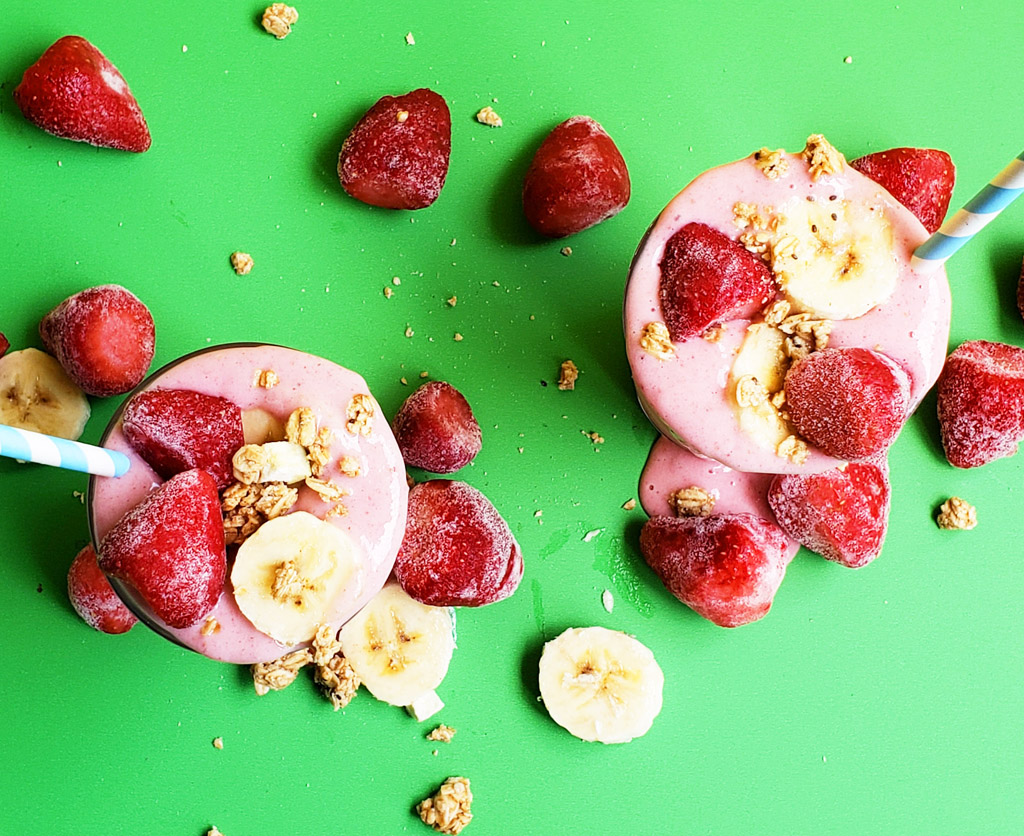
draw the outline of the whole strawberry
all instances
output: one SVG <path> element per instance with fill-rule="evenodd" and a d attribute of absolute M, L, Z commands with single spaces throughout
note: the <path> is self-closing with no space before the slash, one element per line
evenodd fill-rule
<path fill-rule="evenodd" d="M 26 118 L 42 129 L 56 136 L 99 146 L 134 152 L 144 152 L 151 146 L 151 138 L 145 119 L 123 76 L 93 44 L 78 36 L 64 36 L 51 45 L 35 63 L 27 69 L 20 84 L 14 91 L 14 98 Z"/>

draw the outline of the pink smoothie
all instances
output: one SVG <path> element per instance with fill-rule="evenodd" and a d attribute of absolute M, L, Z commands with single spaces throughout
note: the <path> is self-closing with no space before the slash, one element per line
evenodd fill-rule
<path fill-rule="evenodd" d="M 703 489 L 715 498 L 714 514 L 750 513 L 774 523 L 775 519 L 767 500 L 768 489 L 774 477 L 772 474 L 738 472 L 711 460 L 699 457 L 661 435 L 653 445 L 641 475 L 638 489 L 641 504 L 648 515 L 673 515 L 674 511 L 668 497 L 677 490 L 695 486 Z M 799 544 L 787 537 L 787 557 L 791 558 L 798 552 Z"/>
<path fill-rule="evenodd" d="M 381 588 L 389 576 L 404 533 L 408 492 L 404 463 L 385 416 L 375 401 L 371 433 L 363 435 L 346 432 L 347 407 L 353 395 L 370 393 L 365 381 L 357 374 L 322 358 L 287 348 L 258 344 L 239 344 L 212 348 L 187 356 L 156 373 L 139 388 L 189 389 L 230 399 L 243 409 L 262 408 L 284 422 L 295 408 L 311 407 L 319 425 L 333 429 L 330 460 L 323 477 L 351 492 L 343 500 L 348 514 L 328 518 L 351 537 L 360 551 L 360 570 L 333 602 L 328 620 L 339 628 Z M 128 585 L 114 581 L 115 589 L 144 621 L 163 635 L 212 659 L 243 664 L 274 660 L 290 650 L 256 629 L 237 608 L 228 577 L 224 592 L 208 617 L 216 619 L 220 629 L 205 636 L 200 633 L 206 618 L 190 628 L 172 629 L 153 614 Z M 132 460 L 129 472 L 119 479 L 93 478 L 90 483 L 89 508 L 92 537 L 97 549 L 106 533 L 161 480 L 132 449 L 123 435 L 119 411 L 107 432 L 103 446 L 123 452 Z M 306 511 L 323 518 L 329 507 L 310 489 L 299 483 L 299 497 L 292 511 Z M 269 390 L 254 384 L 256 370 L 274 370 L 281 381 Z M 359 460 L 360 474 L 353 477 L 341 475 L 338 463 L 342 456 L 353 456 Z"/>
<path fill-rule="evenodd" d="M 646 353 L 639 343 L 646 324 L 664 320 L 659 299 L 660 265 L 668 239 L 688 222 L 702 222 L 737 240 L 740 232 L 734 222 L 733 206 L 738 202 L 777 207 L 795 199 L 866 201 L 880 203 L 891 225 L 899 276 L 895 292 L 884 302 L 858 318 L 834 321 L 828 347 L 865 347 L 882 352 L 900 364 L 911 379 L 911 408 L 915 408 L 936 380 L 945 359 L 950 323 L 950 292 L 944 269 L 924 276 L 911 269 L 911 254 L 929 236 L 920 222 L 880 186 L 847 165 L 842 172 L 812 180 L 800 155 L 786 155 L 790 165 L 786 177 L 771 181 L 755 165 L 751 157 L 707 171 L 695 179 L 662 211 L 641 242 L 632 264 L 625 297 L 624 326 L 628 358 L 641 405 L 657 429 L 677 443 L 736 470 L 769 473 L 819 472 L 839 463 L 812 447 L 803 465 L 781 457 L 739 428 L 737 414 L 726 392 L 731 364 L 745 336 L 748 319 L 728 322 L 718 343 L 697 336 L 675 344 L 675 357 L 665 360 Z"/>

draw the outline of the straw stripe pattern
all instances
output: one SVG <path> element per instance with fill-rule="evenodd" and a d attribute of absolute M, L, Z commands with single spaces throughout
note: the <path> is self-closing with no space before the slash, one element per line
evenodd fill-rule
<path fill-rule="evenodd" d="M 917 248 L 912 258 L 912 267 L 919 272 L 934 270 L 941 265 L 1000 213 L 1024 191 L 1024 151 L 1014 160 L 962 208 L 944 222 L 940 229 Z"/>
<path fill-rule="evenodd" d="M 54 466 L 75 471 L 104 476 L 121 476 L 129 470 L 130 460 L 119 452 L 0 424 L 0 455 L 23 461 Z"/>

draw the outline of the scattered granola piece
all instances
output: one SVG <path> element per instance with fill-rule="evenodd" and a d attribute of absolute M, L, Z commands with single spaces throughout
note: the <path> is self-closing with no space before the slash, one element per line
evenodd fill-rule
<path fill-rule="evenodd" d="M 392 298 L 393 294 L 392 288 L 389 286 L 385 286 L 383 289 L 383 294 L 387 300 L 388 299 Z"/>
<path fill-rule="evenodd" d="M 330 446 L 333 439 L 333 431 L 328 427 L 320 427 L 313 442 L 307 448 L 307 458 L 310 463 L 311 470 L 313 477 L 321 477 L 330 459 Z"/>
<path fill-rule="evenodd" d="M 725 331 L 724 326 L 720 324 L 717 324 L 712 326 L 702 333 L 701 337 L 708 342 L 713 343 L 717 343 L 721 341 Z"/>
<path fill-rule="evenodd" d="M 338 502 L 329 509 L 323 517 L 325 521 L 337 516 L 346 516 L 348 513 L 348 508 L 344 503 Z"/>
<path fill-rule="evenodd" d="M 756 407 L 766 402 L 769 398 L 769 393 L 765 386 L 753 375 L 745 375 L 738 380 L 735 395 L 737 403 L 742 407 Z"/>
<path fill-rule="evenodd" d="M 753 153 L 755 166 L 770 180 L 776 180 L 787 176 L 789 163 L 784 154 L 784 149 L 769 150 L 766 146 Z"/>
<path fill-rule="evenodd" d="M 356 695 L 361 682 L 358 676 L 344 655 L 339 651 L 324 664 L 316 667 L 314 679 L 321 690 L 330 700 L 335 711 L 346 707 Z"/>
<path fill-rule="evenodd" d="M 405 41 L 407 45 L 415 45 L 416 42 L 412 32 L 408 32 L 405 37 Z"/>
<path fill-rule="evenodd" d="M 212 616 L 207 616 L 200 630 L 200 634 L 203 636 L 207 636 L 212 635 L 220 631 L 221 627 L 217 619 Z"/>
<path fill-rule="evenodd" d="M 820 134 L 814 134 L 808 137 L 805 148 L 801 154 L 802 158 L 808 163 L 812 179 L 816 181 L 822 176 L 841 172 L 845 166 L 845 157 Z"/>
<path fill-rule="evenodd" d="M 223 750 L 224 746 L 223 739 L 222 737 L 217 737 L 213 739 L 212 744 L 214 748 L 219 750 Z"/>
<path fill-rule="evenodd" d="M 673 491 L 669 497 L 669 503 L 677 517 L 708 517 L 712 512 L 716 501 L 714 495 L 696 485 Z"/>
<path fill-rule="evenodd" d="M 262 26 L 268 33 L 272 34 L 278 39 L 284 39 L 291 31 L 291 25 L 298 20 L 298 13 L 295 8 L 282 3 L 274 3 L 264 10 L 262 18 Z"/>
<path fill-rule="evenodd" d="M 80 504 L 84 504 L 85 500 L 85 496 L 84 492 L 75 490 L 72 492 L 74 498 L 78 500 Z"/>
<path fill-rule="evenodd" d="M 429 372 L 427 371 L 422 371 L 418 374 L 421 379 L 425 379 L 429 376 Z"/>
<path fill-rule="evenodd" d="M 561 363 L 559 377 L 558 386 L 559 390 L 568 391 L 574 390 L 575 386 L 575 382 L 578 378 L 579 374 L 578 368 L 570 358 Z"/>
<path fill-rule="evenodd" d="M 356 434 L 369 435 L 372 431 L 372 420 L 375 411 L 371 397 L 367 394 L 360 393 L 353 396 L 347 407 L 347 417 L 346 428 L 349 433 Z"/>
<path fill-rule="evenodd" d="M 299 407 L 292 412 L 286 422 L 285 431 L 286 440 L 307 448 L 315 442 L 317 437 L 316 418 L 312 409 L 308 407 Z"/>
<path fill-rule="evenodd" d="M 802 464 L 807 460 L 808 454 L 808 448 L 805 442 L 794 435 L 789 435 L 779 443 L 776 453 L 779 457 L 788 459 L 796 464 Z"/>
<path fill-rule="evenodd" d="M 853 60 L 852 56 L 848 55 L 843 59 L 845 64 L 852 64 Z"/>
<path fill-rule="evenodd" d="M 266 370 L 258 369 L 254 371 L 253 386 L 266 389 L 270 389 L 277 385 L 281 380 L 275 371 L 271 369 Z"/>
<path fill-rule="evenodd" d="M 570 257 L 573 251 L 570 246 L 563 246 L 560 250 L 560 254 L 565 257 Z"/>
<path fill-rule="evenodd" d="M 313 477 L 307 477 L 304 481 L 305 485 L 315 492 L 324 503 L 334 502 L 346 496 L 349 492 L 341 488 L 332 481 L 327 481 Z"/>
<path fill-rule="evenodd" d="M 302 649 L 287 654 L 278 659 L 271 662 L 254 664 L 251 668 L 256 692 L 260 697 L 272 690 L 278 691 L 285 688 L 294 681 L 300 669 L 312 661 L 312 655 L 308 649 Z"/>
<path fill-rule="evenodd" d="M 647 353 L 661 360 L 667 360 L 675 357 L 675 351 L 670 338 L 668 329 L 664 322 L 656 321 L 646 325 L 640 338 L 641 348 Z"/>
<path fill-rule="evenodd" d="M 247 444 L 237 450 L 232 458 L 233 474 L 236 480 L 245 485 L 250 485 L 259 482 L 261 473 L 267 462 L 267 454 L 262 445 L 252 444 Z"/>
<path fill-rule="evenodd" d="M 949 530 L 969 530 L 975 528 L 977 524 L 977 515 L 975 507 L 961 498 L 953 496 L 941 505 L 940 512 L 937 517 L 937 523 L 940 529 Z"/>
<path fill-rule="evenodd" d="M 501 118 L 490 106 L 486 106 L 476 113 L 476 120 L 480 123 L 493 127 L 500 127 L 504 124 Z"/>
<path fill-rule="evenodd" d="M 440 724 L 425 736 L 427 740 L 447 743 L 451 742 L 457 730 L 444 724 Z"/>
<path fill-rule="evenodd" d="M 459 342 L 463 341 L 463 339 L 464 339 L 462 334 L 458 332 L 456 332 L 453 337 L 454 341 Z"/>
<path fill-rule="evenodd" d="M 361 468 L 359 458 L 349 455 L 344 455 L 339 459 L 338 466 L 342 475 L 352 478 L 357 477 L 361 474 Z"/>
<path fill-rule="evenodd" d="M 225 836 L 216 826 L 212 826 L 210 830 L 208 830 L 206 836 Z"/>
<path fill-rule="evenodd" d="M 589 432 L 585 430 L 581 430 L 581 433 L 591 440 L 595 444 L 603 444 L 605 440 L 598 432 L 594 431 Z"/>
<path fill-rule="evenodd" d="M 454 295 L 447 299 L 447 304 L 451 307 L 455 307 L 457 303 L 457 296 Z"/>
<path fill-rule="evenodd" d="M 311 644 L 313 665 L 324 666 L 328 664 L 331 659 L 341 651 L 341 644 L 337 638 L 338 631 L 325 622 L 317 627 Z"/>
<path fill-rule="evenodd" d="M 440 833 L 449 834 L 459 834 L 472 818 L 471 807 L 473 799 L 469 780 L 463 777 L 450 777 L 441 786 L 435 795 L 423 800 L 417 805 L 416 810 L 422 821 Z"/>
<path fill-rule="evenodd" d="M 251 254 L 237 251 L 231 254 L 230 259 L 231 265 L 237 275 L 248 275 L 254 266 L 254 261 Z"/>
<path fill-rule="evenodd" d="M 411 326 L 407 326 L 406 330 L 405 328 L 404 336 L 408 338 L 411 338 L 414 334 L 415 333 Z"/>
<path fill-rule="evenodd" d="M 635 498 L 630 498 L 621 506 L 624 510 L 631 511 L 636 508 L 637 503 Z"/>

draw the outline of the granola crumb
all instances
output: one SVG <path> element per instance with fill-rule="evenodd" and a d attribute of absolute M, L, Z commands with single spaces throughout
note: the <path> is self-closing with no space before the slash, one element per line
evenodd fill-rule
<path fill-rule="evenodd" d="M 407 338 L 411 338 L 415 333 L 411 326 L 407 326 L 404 332 L 404 336 Z"/>
<path fill-rule="evenodd" d="M 635 498 L 630 498 L 621 506 L 623 510 L 631 511 L 636 508 L 637 503 Z"/>
<path fill-rule="evenodd" d="M 441 723 L 434 729 L 426 735 L 426 740 L 450 743 L 456 733 L 456 729 Z"/>
<path fill-rule="evenodd" d="M 347 407 L 347 415 L 346 428 L 349 433 L 353 434 L 370 435 L 373 428 L 372 421 L 375 411 L 371 397 L 367 394 L 359 393 L 352 397 Z"/>
<path fill-rule="evenodd" d="M 393 297 L 393 289 L 389 286 L 385 286 L 383 289 L 383 294 L 387 300 Z"/>
<path fill-rule="evenodd" d="M 952 496 L 940 506 L 940 511 L 936 520 L 940 529 L 947 530 L 971 530 L 977 526 L 977 514 L 975 506 L 956 496 Z"/>
<path fill-rule="evenodd" d="M 223 739 L 222 737 L 215 737 L 212 742 L 213 747 L 218 750 L 223 750 L 224 746 Z"/>
<path fill-rule="evenodd" d="M 441 786 L 436 794 L 420 802 L 416 808 L 416 812 L 424 823 L 443 834 L 459 834 L 472 818 L 471 807 L 473 798 L 469 780 L 463 777 L 450 777 Z"/>
<path fill-rule="evenodd" d="M 312 655 L 308 649 L 302 649 L 287 654 L 274 661 L 256 664 L 251 667 L 256 692 L 260 697 L 272 690 L 279 691 L 290 685 L 295 679 L 300 669 L 312 661 Z"/>
<path fill-rule="evenodd" d="M 570 257 L 573 252 L 572 248 L 569 246 L 563 246 L 560 250 L 560 254 L 565 257 Z"/>
<path fill-rule="evenodd" d="M 392 279 L 392 284 L 396 286 L 402 285 L 401 284 L 401 279 L 397 276 L 393 276 Z"/>
<path fill-rule="evenodd" d="M 325 521 L 334 517 L 345 516 L 348 514 L 348 508 L 344 503 L 338 502 L 329 509 L 323 518 Z"/>
<path fill-rule="evenodd" d="M 454 341 L 459 342 L 463 341 L 463 339 L 464 339 L 462 334 L 458 332 L 456 332 L 453 337 Z"/>
<path fill-rule="evenodd" d="M 254 266 L 254 261 L 251 255 L 248 253 L 237 251 L 231 254 L 230 259 L 231 265 L 237 275 L 248 275 Z"/>
<path fill-rule="evenodd" d="M 590 439 L 592 443 L 597 444 L 603 444 L 605 440 L 599 433 L 595 431 L 591 431 L 581 430 L 581 433 L 585 436 Z"/>
<path fill-rule="evenodd" d="M 788 459 L 797 465 L 802 464 L 807 460 L 808 454 L 808 448 L 806 443 L 794 435 L 789 435 L 779 443 L 775 453 L 780 457 Z"/>
<path fill-rule="evenodd" d="M 412 32 L 408 32 L 405 36 L 405 41 L 407 45 L 415 45 L 416 42 Z"/>
<path fill-rule="evenodd" d="M 791 305 L 787 300 L 780 299 L 773 302 L 766 306 L 762 311 L 765 323 L 774 327 L 777 327 L 790 315 Z"/>
<path fill-rule="evenodd" d="M 457 297 L 458 296 L 454 295 L 447 299 L 447 304 L 451 307 L 455 307 L 457 303 Z"/>
<path fill-rule="evenodd" d="M 225 836 L 216 826 L 212 826 L 207 832 L 206 836 Z"/>
<path fill-rule="evenodd" d="M 671 341 L 668 329 L 664 322 L 657 321 L 646 324 L 640 338 L 640 346 L 647 353 L 661 360 L 667 360 L 675 357 L 675 351 Z"/>
<path fill-rule="evenodd" d="M 292 412 L 286 422 L 285 431 L 286 440 L 307 448 L 315 442 L 317 437 L 316 419 L 315 414 L 310 407 L 299 407 Z"/>
<path fill-rule="evenodd" d="M 742 407 L 757 407 L 769 400 L 769 393 L 765 386 L 752 375 L 746 375 L 737 380 L 735 395 L 738 405 Z"/>
<path fill-rule="evenodd" d="M 396 119 L 399 123 L 403 123 L 407 121 L 410 115 L 408 110 L 399 110 L 396 114 Z"/>
<path fill-rule="evenodd" d="M 333 432 L 329 427 L 323 426 L 318 428 L 315 439 L 307 447 L 307 459 L 310 463 L 311 472 L 314 477 L 321 477 L 330 459 L 330 448 L 333 438 Z"/>
<path fill-rule="evenodd" d="M 261 369 L 257 369 L 254 373 L 253 386 L 266 389 L 270 389 L 279 384 L 280 378 L 274 370 L 270 369 L 265 370 Z"/>
<path fill-rule="evenodd" d="M 338 466 L 340 473 L 344 476 L 351 478 L 358 477 L 361 473 L 360 461 L 357 457 L 349 455 L 343 455 L 338 462 Z"/>
<path fill-rule="evenodd" d="M 785 156 L 784 149 L 769 150 L 766 146 L 753 153 L 754 165 L 770 180 L 775 180 L 786 177 L 788 171 L 789 163 Z"/>
<path fill-rule="evenodd" d="M 200 634 L 203 636 L 207 636 L 215 634 L 220 631 L 221 627 L 217 619 L 212 616 L 207 616 L 200 630 Z"/>
<path fill-rule="evenodd" d="M 814 134 L 809 136 L 801 156 L 808 164 L 812 179 L 816 181 L 822 176 L 841 172 L 845 166 L 845 157 L 820 134 Z"/>
<path fill-rule="evenodd" d="M 579 369 L 571 359 L 567 359 L 561 363 L 558 384 L 559 390 L 568 391 L 574 390 L 576 381 L 579 375 Z"/>
<path fill-rule="evenodd" d="M 275 3 L 265 9 L 262 18 L 262 26 L 268 33 L 272 34 L 278 39 L 284 39 L 291 31 L 291 25 L 298 20 L 298 13 L 295 8 L 282 3 Z"/>
<path fill-rule="evenodd" d="M 304 484 L 316 493 L 322 502 L 326 503 L 335 502 L 348 495 L 349 492 L 342 488 L 332 481 L 318 478 L 310 476 L 304 480 Z"/>
<path fill-rule="evenodd" d="M 476 119 L 479 123 L 494 127 L 502 127 L 503 121 L 499 115 L 490 106 L 486 106 L 476 113 Z"/>
<path fill-rule="evenodd" d="M 84 492 L 74 490 L 72 493 L 73 497 L 78 500 L 80 504 L 84 504 L 85 500 L 85 496 Z"/>
<path fill-rule="evenodd" d="M 669 496 L 669 503 L 677 517 L 707 517 L 712 513 L 716 500 L 711 493 L 697 486 L 691 486 L 673 491 Z"/>
<path fill-rule="evenodd" d="M 429 372 L 427 371 L 421 371 L 418 376 L 422 379 L 429 377 Z"/>
<path fill-rule="evenodd" d="M 845 64 L 852 64 L 853 60 L 852 56 L 848 55 L 843 59 Z"/>
<path fill-rule="evenodd" d="M 724 326 L 720 324 L 717 324 L 710 327 L 700 335 L 706 342 L 717 343 L 721 341 L 725 331 Z"/>

